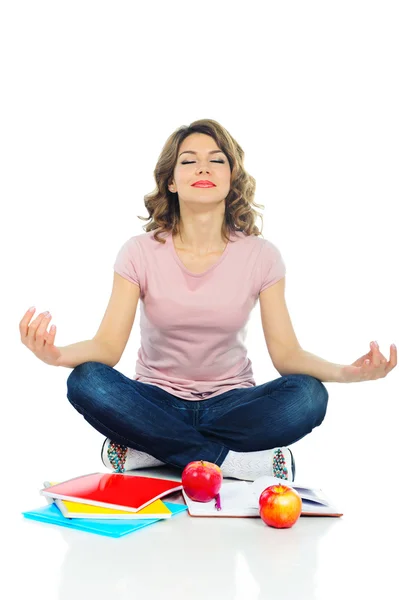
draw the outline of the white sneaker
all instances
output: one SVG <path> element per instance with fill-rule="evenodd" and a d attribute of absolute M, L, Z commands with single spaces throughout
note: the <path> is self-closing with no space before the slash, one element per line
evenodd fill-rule
<path fill-rule="evenodd" d="M 103 444 L 101 452 L 101 458 L 104 465 L 108 468 L 120 473 L 136 469 L 154 467 L 164 465 L 164 463 L 146 453 L 113 442 L 108 438 L 106 438 Z"/>
<path fill-rule="evenodd" d="M 224 477 L 253 481 L 259 477 L 266 475 L 271 476 L 288 481 L 294 481 L 295 475 L 295 461 L 291 450 L 287 447 L 278 447 L 273 449 L 260 451 L 246 452 L 237 452 L 230 450 L 221 466 Z"/>

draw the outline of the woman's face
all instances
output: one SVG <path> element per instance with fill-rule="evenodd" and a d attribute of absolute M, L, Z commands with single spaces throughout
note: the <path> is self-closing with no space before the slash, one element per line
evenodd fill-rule
<path fill-rule="evenodd" d="M 215 141 L 211 136 L 200 133 L 195 133 L 184 139 L 179 149 L 178 158 L 174 170 L 174 178 L 169 187 L 170 191 L 177 192 L 180 200 L 197 201 L 212 203 L 226 198 L 230 190 L 231 176 L 230 166 L 226 155 L 222 152 Z M 193 187 L 193 184 L 200 180 L 209 180 L 216 186 L 207 188 Z"/>

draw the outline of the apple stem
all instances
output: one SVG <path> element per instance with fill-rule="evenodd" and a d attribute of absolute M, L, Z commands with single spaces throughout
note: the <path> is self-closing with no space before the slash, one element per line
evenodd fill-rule
<path fill-rule="evenodd" d="M 216 502 L 215 503 L 215 507 L 217 510 L 221 510 L 220 494 L 218 493 L 215 497 Z"/>

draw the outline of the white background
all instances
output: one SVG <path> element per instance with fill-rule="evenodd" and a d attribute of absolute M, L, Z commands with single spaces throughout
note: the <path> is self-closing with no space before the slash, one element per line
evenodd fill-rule
<path fill-rule="evenodd" d="M 2 327 L 2 460 L 14 492 L 13 514 L 15 534 L 11 545 L 17 556 L 26 523 L 20 523 L 20 512 L 41 505 L 38 489 L 46 478 L 65 478 L 102 469 L 100 450 L 103 438 L 68 404 L 65 382 L 71 370 L 42 364 L 20 341 L 19 321 L 32 304 L 38 313 L 49 309 L 57 326 L 56 344 L 63 345 L 91 338 L 98 329 L 111 293 L 114 261 L 119 248 L 130 237 L 145 232 L 143 196 L 154 189 L 153 169 L 165 140 L 177 128 L 204 117 L 219 121 L 245 150 L 245 168 L 257 181 L 255 201 L 263 206 L 263 236 L 279 247 L 287 268 L 287 303 L 298 339 L 305 349 L 332 362 L 348 365 L 370 350 L 369 341 L 376 340 L 388 360 L 390 343 L 399 344 L 398 228 L 399 158 L 398 8 L 395 1 L 275 2 L 146 2 L 21 2 L 13 0 L 0 8 L 0 103 Z M 298 477 L 325 487 L 354 514 L 365 489 L 365 479 L 392 480 L 397 476 L 398 368 L 382 380 L 351 384 L 325 383 L 330 395 L 325 423 L 294 446 Z M 278 377 L 266 350 L 258 305 L 251 318 L 247 343 L 257 385 Z M 117 369 L 133 378 L 139 343 L 139 309 L 130 340 Z M 49 586 L 58 584 L 49 565 Z M 5 507 L 9 511 L 8 494 L 2 495 Z M 60 558 L 54 557 L 55 574 Z M 389 493 L 379 487 L 378 496 Z"/>

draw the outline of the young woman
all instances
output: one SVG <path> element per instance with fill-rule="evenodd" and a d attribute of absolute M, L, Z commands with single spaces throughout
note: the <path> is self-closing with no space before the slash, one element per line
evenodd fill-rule
<path fill-rule="evenodd" d="M 92 339 L 63 347 L 54 346 L 55 328 L 46 331 L 52 315 L 42 313 L 29 325 L 34 310 L 26 313 L 20 323 L 21 341 L 47 364 L 73 368 L 67 380 L 67 398 L 87 422 L 106 437 L 102 450 L 103 464 L 117 472 L 166 464 L 182 469 L 191 461 L 201 459 L 221 465 L 223 476 L 251 480 L 262 475 L 272 475 L 292 482 L 295 476 L 294 458 L 288 446 L 301 439 L 322 423 L 327 410 L 328 392 L 322 381 L 353 382 L 385 376 L 397 363 L 396 347 L 392 346 L 389 363 L 374 345 L 368 353 L 349 366 L 330 363 L 303 350 L 295 335 L 285 301 L 285 265 L 277 246 L 264 238 L 254 223 L 258 214 L 254 209 L 255 180 L 244 169 L 244 152 L 235 139 L 216 121 L 205 119 L 179 128 L 167 139 L 155 168 L 156 190 L 144 198 L 150 221 L 145 227 L 146 233 L 131 237 L 122 245 L 115 259 L 113 289 L 109 303 L 97 333 Z M 256 386 L 245 344 L 247 321 L 258 300 L 266 344 L 274 366 L 281 376 L 272 381 Z M 130 379 L 115 369 L 125 348 L 132 329 L 139 299 L 141 303 L 140 319 L 141 341 L 134 378 Z"/>

